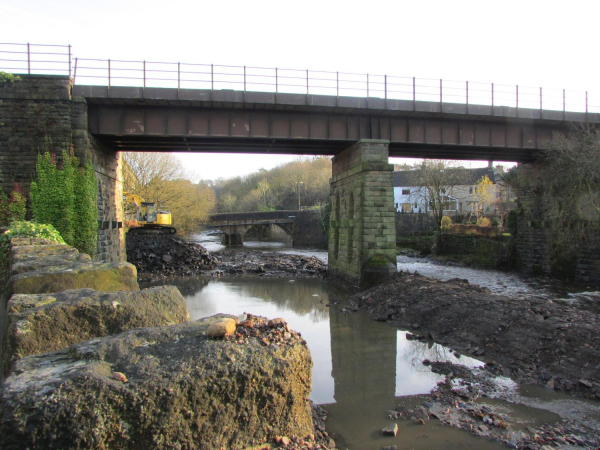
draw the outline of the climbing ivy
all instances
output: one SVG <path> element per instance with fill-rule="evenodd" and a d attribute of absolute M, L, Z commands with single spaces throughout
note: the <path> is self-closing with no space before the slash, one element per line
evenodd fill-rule
<path fill-rule="evenodd" d="M 64 151 L 62 155 L 62 166 L 58 165 L 55 156 L 47 151 L 43 154 L 38 155 L 38 160 L 36 166 L 36 180 L 31 183 L 31 202 L 34 219 L 39 223 L 52 224 L 60 233 L 66 243 L 91 256 L 95 254 L 97 234 L 97 184 L 91 164 L 79 168 L 79 160 L 73 154 L 72 149 L 68 152 Z"/>
<path fill-rule="evenodd" d="M 22 187 L 18 183 L 14 183 L 14 187 L 8 202 L 8 207 L 9 217 L 10 221 L 21 221 L 25 220 L 26 212 L 26 197 Z"/>
<path fill-rule="evenodd" d="M 98 219 L 97 199 L 98 191 L 98 187 L 94 172 L 92 165 L 88 162 L 85 166 L 78 169 L 76 174 L 74 186 L 74 230 L 77 230 L 73 237 L 75 247 L 82 252 L 93 256 L 96 250 Z"/>
<path fill-rule="evenodd" d="M 26 211 L 26 197 L 22 188 L 18 183 L 14 183 L 14 186 L 9 198 L 0 187 L 0 226 L 5 227 L 15 220 L 21 221 L 25 219 Z"/>
<path fill-rule="evenodd" d="M 0 227 L 8 226 L 10 221 L 9 216 L 8 198 L 6 194 L 2 188 L 0 188 Z"/>

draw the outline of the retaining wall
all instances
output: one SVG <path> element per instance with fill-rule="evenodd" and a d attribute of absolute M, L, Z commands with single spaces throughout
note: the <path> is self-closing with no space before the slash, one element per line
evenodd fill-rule
<path fill-rule="evenodd" d="M 91 158 L 98 182 L 99 237 L 96 259 L 107 262 L 125 260 L 122 210 L 120 204 L 122 195 L 121 170 L 121 159 L 118 153 L 108 149 L 88 133 L 88 125 L 87 104 L 85 98 L 75 98 L 71 96 L 72 80 L 65 76 L 35 75 L 21 75 L 21 80 L 13 83 L 0 83 L 0 186 L 8 195 L 13 187 L 13 182 L 19 183 L 28 195 L 32 179 L 34 179 L 38 154 L 47 150 L 56 153 L 58 157 L 66 150 L 72 149 L 74 153 L 84 164 Z"/>

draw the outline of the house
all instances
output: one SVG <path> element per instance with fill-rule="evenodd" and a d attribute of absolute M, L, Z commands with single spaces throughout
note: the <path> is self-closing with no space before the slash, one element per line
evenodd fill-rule
<path fill-rule="evenodd" d="M 503 184 L 500 176 L 503 171 L 502 165 L 494 168 L 465 169 L 461 171 L 460 180 L 450 180 L 447 184 L 448 193 L 442 188 L 442 200 L 444 204 L 444 215 L 454 216 L 460 214 L 476 214 L 479 210 L 479 197 L 476 191 L 477 183 L 486 175 L 492 183 L 492 204 L 486 206 L 484 214 L 491 215 L 498 213 L 499 205 L 502 205 L 502 209 L 506 208 L 511 196 L 509 187 Z M 400 171 L 393 172 L 394 198 L 396 211 L 406 213 L 430 213 L 430 208 L 426 191 L 418 179 L 418 170 Z M 454 172 L 458 175 L 458 169 L 445 169 L 450 172 Z"/>

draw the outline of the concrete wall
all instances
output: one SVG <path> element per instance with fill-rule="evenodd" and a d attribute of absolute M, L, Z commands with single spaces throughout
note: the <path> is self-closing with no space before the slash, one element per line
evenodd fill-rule
<path fill-rule="evenodd" d="M 119 154 L 106 148 L 88 133 L 87 105 L 85 99 L 71 97 L 71 80 L 66 76 L 29 75 L 14 83 L 0 83 L 0 187 L 8 194 L 12 189 L 14 181 L 19 183 L 28 195 L 31 181 L 35 175 L 35 168 L 38 154 L 47 150 L 54 152 L 60 156 L 63 150 L 72 149 L 75 154 L 84 164 L 91 155 L 99 186 L 99 230 L 98 247 L 96 259 L 104 261 L 117 261 L 126 259 L 123 244 L 121 197 L 121 160 Z"/>

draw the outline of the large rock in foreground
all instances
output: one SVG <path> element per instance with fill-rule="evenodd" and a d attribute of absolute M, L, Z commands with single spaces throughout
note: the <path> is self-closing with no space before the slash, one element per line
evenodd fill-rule
<path fill-rule="evenodd" d="M 132 330 L 116 336 L 95 339 L 74 345 L 70 349 L 17 360 L 13 374 L 5 379 L 0 406 L 0 433 L 3 437 L 0 446 L 5 449 L 76 448 L 166 448 L 195 449 L 246 448 L 283 435 L 306 435 L 313 432 L 308 396 L 310 392 L 312 361 L 306 344 L 299 336 L 285 328 L 276 327 L 264 332 L 252 327 L 252 336 L 225 340 L 210 339 L 207 335 L 209 326 L 224 317 L 214 317 L 172 326 Z"/>
<path fill-rule="evenodd" d="M 9 372 L 15 360 L 30 355 L 50 352 L 61 349 L 76 343 L 98 337 L 116 334 L 136 328 L 177 324 L 189 320 L 189 313 L 184 299 L 175 286 L 163 286 L 139 291 L 102 293 L 91 289 L 68 290 L 60 293 L 50 294 L 14 294 L 7 304 L 7 319 L 3 344 L 3 366 L 5 375 Z"/>

